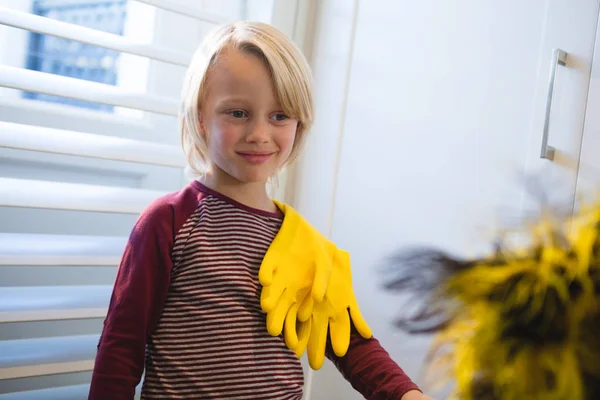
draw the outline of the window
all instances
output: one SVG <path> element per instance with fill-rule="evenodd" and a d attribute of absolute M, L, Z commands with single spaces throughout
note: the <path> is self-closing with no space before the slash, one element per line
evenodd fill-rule
<path fill-rule="evenodd" d="M 120 52 L 62 38 L 31 32 L 29 40 L 29 48 L 27 60 L 27 68 L 33 70 L 113 85 L 117 83 L 118 64 Z M 57 0 L 35 0 L 32 9 L 33 14 L 98 30 L 119 35 L 123 35 L 127 11 L 127 0 L 79 0 L 75 1 Z M 101 110 L 112 110 L 114 106 L 83 101 L 50 95 L 31 92 L 23 92 L 26 98 L 41 100 Z"/>

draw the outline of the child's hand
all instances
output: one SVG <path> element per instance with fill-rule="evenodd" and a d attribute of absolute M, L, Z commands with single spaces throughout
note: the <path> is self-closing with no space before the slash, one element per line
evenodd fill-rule
<path fill-rule="evenodd" d="M 430 397 L 425 395 L 419 391 L 417 390 L 411 390 L 403 395 L 401 399 L 402 400 L 434 400 L 434 399 Z"/>

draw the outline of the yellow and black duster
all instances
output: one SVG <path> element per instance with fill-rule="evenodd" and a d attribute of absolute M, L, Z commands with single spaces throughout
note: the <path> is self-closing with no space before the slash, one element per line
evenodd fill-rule
<path fill-rule="evenodd" d="M 476 259 L 459 259 L 436 249 L 404 250 L 395 256 L 386 272 L 385 288 L 390 291 L 411 295 L 411 301 L 403 308 L 396 325 L 405 332 L 435 334 L 427 361 L 428 378 L 439 385 L 447 383 L 452 387 L 452 399 L 470 400 L 600 400 L 600 203 L 582 209 L 574 216 L 558 220 L 542 217 L 527 229 L 527 239 L 521 238 L 521 246 L 499 245 L 488 256 Z"/>

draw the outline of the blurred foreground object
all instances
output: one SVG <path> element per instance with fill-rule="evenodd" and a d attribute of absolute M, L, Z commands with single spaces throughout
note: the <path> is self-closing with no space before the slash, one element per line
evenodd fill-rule
<path fill-rule="evenodd" d="M 453 398 L 463 400 L 598 400 L 600 396 L 600 202 L 580 208 L 576 214 L 566 218 L 558 218 L 550 213 L 543 213 L 526 230 L 527 245 L 498 244 L 490 256 L 477 259 L 460 259 L 436 249 L 406 249 L 397 253 L 385 270 L 385 290 L 410 296 L 395 324 L 407 333 L 432 333 L 436 335 L 426 361 L 429 380 L 439 386 L 454 383 Z"/>

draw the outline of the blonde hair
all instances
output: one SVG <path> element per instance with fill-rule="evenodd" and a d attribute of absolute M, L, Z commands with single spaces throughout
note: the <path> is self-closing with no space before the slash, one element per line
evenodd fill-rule
<path fill-rule="evenodd" d="M 263 60 L 271 75 L 276 94 L 284 112 L 298 121 L 295 139 L 290 155 L 282 167 L 289 165 L 296 159 L 313 122 L 312 78 L 310 68 L 305 58 L 295 44 L 274 27 L 264 23 L 243 21 L 220 26 L 210 32 L 196 51 L 187 71 L 182 92 L 182 103 L 180 113 L 181 138 L 183 149 L 188 159 L 189 167 L 194 174 L 201 175 L 208 165 L 207 144 L 206 138 L 200 128 L 199 111 L 206 95 L 206 83 L 207 73 L 215 64 L 221 52 L 228 48 L 257 56 Z"/>

